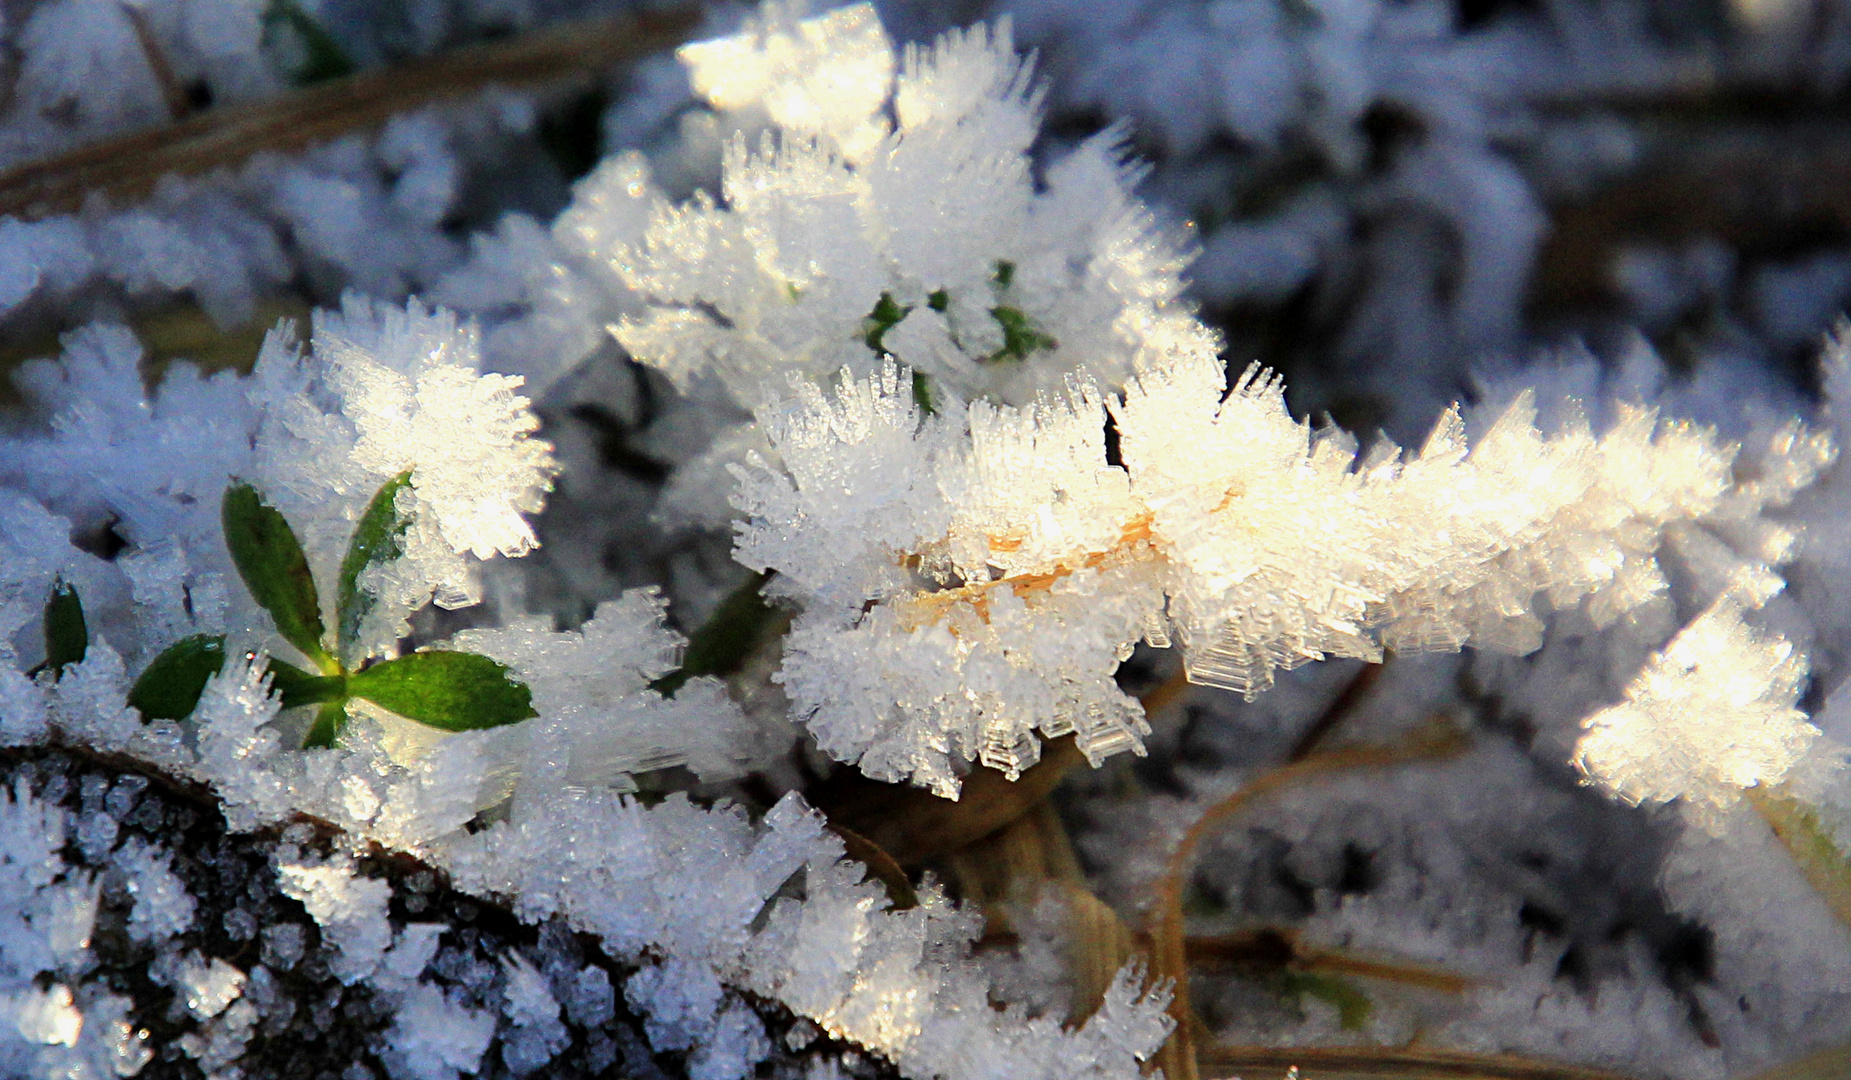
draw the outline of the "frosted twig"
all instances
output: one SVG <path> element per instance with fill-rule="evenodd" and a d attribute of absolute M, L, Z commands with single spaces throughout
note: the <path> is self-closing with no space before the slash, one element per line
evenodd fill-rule
<path fill-rule="evenodd" d="M 93 194 L 114 200 L 138 200 L 164 175 L 200 173 L 237 165 L 258 152 L 295 150 L 378 124 L 395 114 L 499 86 L 535 86 L 565 82 L 679 43 L 698 23 L 697 11 L 684 7 L 560 25 L 506 42 L 471 48 L 323 83 L 250 108 L 210 111 L 172 124 L 89 145 L 0 174 L 0 215 L 32 220 L 78 208 Z"/>

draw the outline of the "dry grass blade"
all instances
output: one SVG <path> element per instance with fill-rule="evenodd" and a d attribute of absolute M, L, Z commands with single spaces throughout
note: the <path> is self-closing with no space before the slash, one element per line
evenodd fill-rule
<path fill-rule="evenodd" d="M 1752 250 L 1764 250 L 1777 238 L 1841 232 L 1851 225 L 1851 129 L 1822 110 L 1817 121 L 1784 125 L 1730 125 L 1711 130 L 1698 125 L 1663 138 L 1661 151 L 1622 177 L 1552 207 L 1551 224 L 1536 255 L 1528 302 L 1537 313 L 1615 302 L 1614 260 L 1627 245 L 1645 243 L 1664 245 L 1702 238 Z"/>
<path fill-rule="evenodd" d="M 222 329 L 196 305 L 186 304 L 129 315 L 127 322 L 144 348 L 143 377 L 149 388 L 158 384 L 173 361 L 188 361 L 207 374 L 228 369 L 248 374 L 266 336 L 278 323 L 286 320 L 304 324 L 312 309 L 307 301 L 292 297 L 276 297 L 257 302 L 253 316 L 233 329 Z M 62 349 L 59 333 L 47 333 L 0 347 L 0 411 L 19 406 L 24 400 L 11 376 L 27 360 L 58 356 Z"/>
<path fill-rule="evenodd" d="M 1086 761 L 1070 736 L 1047 742 L 1041 760 L 1011 783 L 1000 771 L 979 767 L 964 779 L 962 796 L 955 802 L 912 787 L 869 780 L 850 770 L 842 770 L 807 794 L 832 819 L 876 842 L 902 866 L 914 867 L 934 857 L 963 848 L 1011 823 L 1039 803 L 1070 769 Z"/>
<path fill-rule="evenodd" d="M 1103 1003 L 1106 992 L 1125 965 L 1140 954 L 1133 936 L 1114 910 L 1081 886 L 1063 883 L 1061 887 L 1068 918 L 1068 963 L 1073 995 L 1068 1024 L 1076 1028 L 1095 1014 Z"/>
<path fill-rule="evenodd" d="M 1278 1080 L 1294 1069 L 1299 1080 L 1633 1080 L 1617 1073 L 1501 1055 L 1480 1055 L 1398 1048 L 1305 1048 L 1213 1047 L 1202 1050 L 1202 1067 L 1213 1077 L 1241 1076 L 1242 1080 Z"/>
<path fill-rule="evenodd" d="M 93 193 L 120 201 L 143 197 L 164 174 L 196 174 L 240 163 L 257 152 L 293 150 L 377 125 L 396 113 L 471 94 L 493 86 L 519 87 L 562 82 L 678 44 L 699 23 L 698 9 L 686 7 L 560 25 L 501 43 L 476 47 L 323 83 L 249 108 L 212 110 L 166 126 L 137 132 L 18 167 L 0 176 L 0 214 L 31 219 L 78 209 Z"/>
<path fill-rule="evenodd" d="M 1766 789 L 1748 788 L 1746 795 L 1794 860 L 1799 869 L 1841 923 L 1851 927 L 1851 863 L 1819 821 L 1817 815 L 1804 803 L 1784 793 L 1781 788 Z"/>
<path fill-rule="evenodd" d="M 1304 945 L 1296 931 L 1288 928 L 1268 928 L 1234 934 L 1185 938 L 1185 950 L 1190 966 L 1293 967 L 1307 971 L 1369 978 L 1449 994 L 1460 994 L 1471 988 L 1473 981 L 1449 971 L 1356 954 L 1349 951 Z"/>
<path fill-rule="evenodd" d="M 949 861 L 964 901 L 989 908 L 992 928 L 1007 933 L 1006 918 L 999 905 L 1033 900 L 1045 883 L 1056 882 L 1084 886 L 1084 878 L 1064 827 L 1052 806 L 1045 799 L 1002 828 L 950 854 Z"/>
<path fill-rule="evenodd" d="M 1304 760 L 1319 750 L 1322 744 L 1346 717 L 1367 697 L 1383 670 L 1383 663 L 1377 662 L 1364 665 L 1323 712 L 1305 730 L 1288 755 L 1288 760 L 1295 762 Z"/>
<path fill-rule="evenodd" d="M 1063 909 L 1064 957 L 1073 1003 L 1066 1022 L 1075 1027 L 1096 1013 L 1116 975 L 1138 952 L 1133 936 L 1114 910 L 1091 894 L 1064 826 L 1051 803 L 1044 799 L 1009 825 L 952 854 L 948 860 L 966 904 L 981 905 L 986 915 L 986 939 L 1006 939 L 1014 935 L 1009 911 L 1055 898 Z"/>
<path fill-rule="evenodd" d="M 1391 746 L 1359 747 L 1327 752 L 1276 769 L 1258 777 L 1237 792 L 1209 807 L 1184 835 L 1171 856 L 1166 871 L 1158 883 L 1154 906 L 1153 947 L 1153 974 L 1174 983 L 1170 1012 L 1178 1024 L 1156 1059 L 1169 1080 L 1196 1080 L 1199 1076 L 1195 1046 L 1194 1017 L 1189 995 L 1187 955 L 1181 895 L 1199 844 L 1211 829 L 1266 795 L 1329 773 L 1434 760 L 1460 752 L 1465 745 L 1458 733 L 1448 729 L 1443 733 L 1421 731 L 1404 743 Z"/>

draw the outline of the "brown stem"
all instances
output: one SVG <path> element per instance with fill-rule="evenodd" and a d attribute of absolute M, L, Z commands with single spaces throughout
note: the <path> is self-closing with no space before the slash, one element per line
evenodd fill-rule
<path fill-rule="evenodd" d="M 164 175 L 201 173 L 238 164 L 260 151 L 291 151 L 380 124 L 394 114 L 472 94 L 493 86 L 523 87 L 565 82 L 679 43 L 699 24 L 698 9 L 685 7 L 559 25 L 509 41 L 465 49 L 384 69 L 368 71 L 300 90 L 249 108 L 213 110 L 167 125 L 92 144 L 0 173 L 0 215 L 33 219 L 77 209 L 93 194 L 118 201 L 144 197 Z"/>
<path fill-rule="evenodd" d="M 828 827 L 845 843 L 845 853 L 848 857 L 865 865 L 867 870 L 864 880 L 870 878 L 880 881 L 887 891 L 891 907 L 895 910 L 907 910 L 918 906 L 918 897 L 907 874 L 889 854 L 869 839 L 839 824 L 831 823 Z"/>
<path fill-rule="evenodd" d="M 1071 735 L 1045 741 L 1041 760 L 1012 782 L 994 768 L 975 768 L 964 778 L 960 797 L 954 802 L 912 786 L 872 780 L 853 770 L 842 769 L 804 794 L 833 821 L 863 835 L 885 850 L 903 867 L 916 867 L 930 859 L 962 848 L 1005 827 L 1038 805 L 1072 769 L 1087 761 Z M 1145 693 L 1140 699 L 1147 715 L 1153 715 L 1177 701 L 1188 685 L 1180 672 Z"/>
<path fill-rule="evenodd" d="M 1377 662 L 1365 664 L 1330 704 L 1301 735 L 1288 755 L 1288 762 L 1299 762 L 1311 757 L 1328 737 L 1368 695 L 1381 674 L 1383 663 Z"/>
<path fill-rule="evenodd" d="M 185 88 L 179 80 L 144 11 L 133 4 L 118 0 L 118 6 L 130 23 L 162 95 L 170 120 L 181 120 L 192 111 Z"/>

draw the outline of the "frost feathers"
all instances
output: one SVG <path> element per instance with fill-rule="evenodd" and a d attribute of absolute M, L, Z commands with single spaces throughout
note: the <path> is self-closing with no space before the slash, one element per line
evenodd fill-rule
<path fill-rule="evenodd" d="M 925 416 L 911 403 L 908 372 L 888 364 L 866 379 L 845 371 L 832 394 L 797 383 L 791 401 L 758 413 L 781 462 L 741 469 L 739 559 L 777 572 L 805 609 L 791 634 L 780 679 L 824 748 L 881 779 L 908 778 L 951 796 L 958 789 L 954 760 L 979 760 L 1014 774 L 1038 759 L 1037 738 L 1074 733 L 1091 759 L 1142 746 L 1143 714 L 1110 677 L 1137 641 L 1182 644 L 1192 679 L 1257 695 L 1279 669 L 1333 656 L 1379 658 L 1383 648 L 1533 650 L 1548 611 L 1580 606 L 1600 626 L 1624 619 L 1665 620 L 1669 606 L 1660 553 L 1669 541 L 1685 563 L 1727 568 L 1718 581 L 1762 598 L 1779 580 L 1763 560 L 1787 549 L 1748 525 L 1782 492 L 1733 479 L 1734 445 L 1643 408 L 1621 407 L 1610 429 L 1597 434 L 1575 413 L 1552 435 L 1538 431 L 1530 399 L 1520 399 L 1469 447 L 1462 419 L 1449 411 L 1416 456 L 1380 446 L 1359 460 L 1349 436 L 1292 421 L 1278 379 L 1251 370 L 1227 393 L 1220 360 L 1198 352 L 1149 366 L 1122 399 L 1107 399 L 1086 382 L 1025 409 L 973 403 L 959 416 Z M 1108 411 L 1117 429 L 1124 468 L 1107 464 L 1103 431 Z M 1830 455 L 1797 454 L 1808 476 Z"/>

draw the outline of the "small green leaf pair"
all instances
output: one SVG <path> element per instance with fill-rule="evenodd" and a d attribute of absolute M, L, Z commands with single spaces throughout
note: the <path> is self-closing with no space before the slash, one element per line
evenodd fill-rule
<path fill-rule="evenodd" d="M 54 680 L 60 677 L 67 666 L 83 662 L 90 638 L 81 601 L 75 589 L 61 578 L 55 580 L 44 609 L 42 618 L 45 647 L 45 660 L 27 673 L 31 678 L 47 671 L 52 673 Z"/>
<path fill-rule="evenodd" d="M 375 494 L 358 523 L 341 566 L 337 586 L 337 634 L 333 651 L 328 646 L 317 586 L 299 540 L 285 518 L 248 483 L 233 482 L 222 501 L 222 522 L 230 554 L 254 600 L 269 614 L 279 633 L 312 663 L 313 672 L 271 657 L 267 670 L 283 707 L 320 706 L 304 747 L 331 747 L 347 720 L 347 703 L 357 697 L 415 721 L 453 732 L 506 725 L 535 715 L 528 687 L 511 677 L 507 667 L 485 656 L 435 649 L 354 667 L 361 629 L 379 598 L 360 584 L 368 569 L 401 558 L 410 519 L 398 509 L 398 494 L 410 484 L 410 471 L 388 480 Z M 192 714 L 208 680 L 223 668 L 224 637 L 197 634 L 175 643 L 153 660 L 132 689 L 128 701 L 148 719 L 178 719 Z"/>

